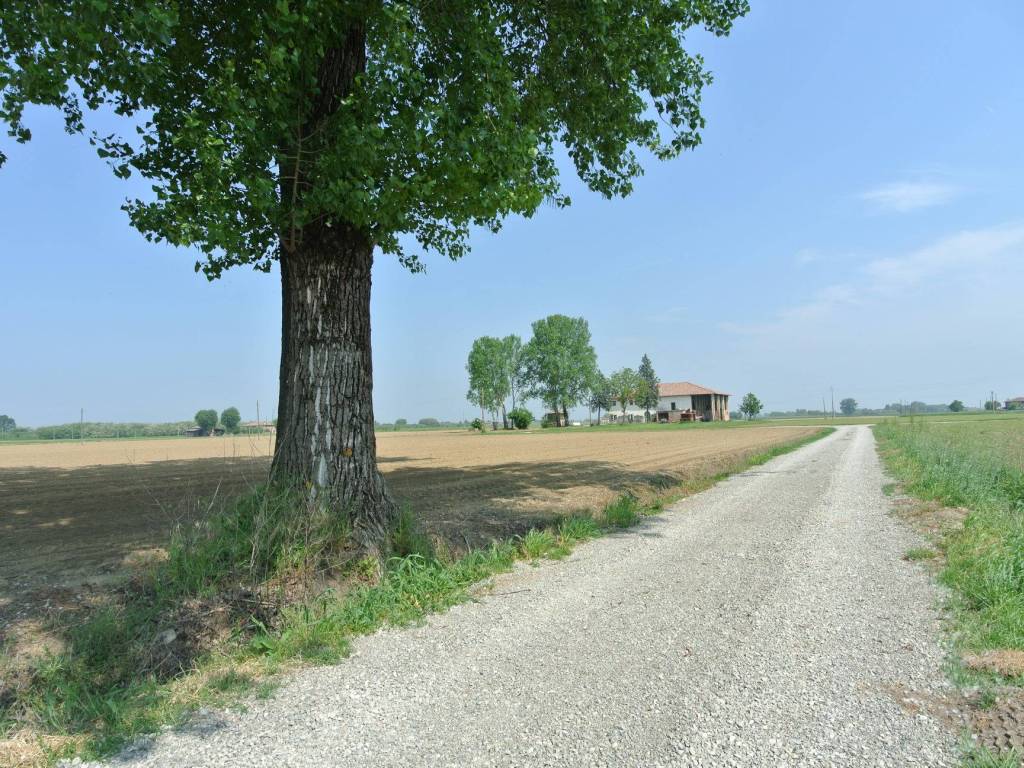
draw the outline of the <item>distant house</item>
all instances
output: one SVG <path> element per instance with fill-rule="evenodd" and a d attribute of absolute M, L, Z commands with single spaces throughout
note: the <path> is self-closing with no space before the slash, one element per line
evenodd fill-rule
<path fill-rule="evenodd" d="M 677 382 L 675 383 L 659 383 L 658 388 L 659 398 L 657 407 L 651 409 L 651 420 L 661 422 L 700 421 L 726 421 L 731 420 L 728 405 L 729 394 L 718 391 L 689 382 Z M 633 422 L 642 422 L 646 420 L 646 410 L 632 401 L 627 403 L 624 418 L 621 404 L 614 400 L 611 408 L 602 420 L 608 423 Z"/>
<path fill-rule="evenodd" d="M 221 436 L 225 434 L 225 430 L 223 428 L 219 427 L 214 428 L 211 432 L 207 432 L 198 426 L 194 426 L 185 430 L 184 435 L 188 437 L 203 437 L 212 435 L 215 436 Z"/>
<path fill-rule="evenodd" d="M 1005 401 L 1005 408 L 1008 410 L 1024 410 L 1024 396 L 1018 396 Z"/>

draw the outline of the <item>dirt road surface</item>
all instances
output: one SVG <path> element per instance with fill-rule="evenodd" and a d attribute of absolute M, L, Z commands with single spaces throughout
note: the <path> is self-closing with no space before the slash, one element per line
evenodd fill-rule
<path fill-rule="evenodd" d="M 199 718 L 190 728 L 164 734 L 117 761 L 118 766 L 596 766 L 954 766 L 956 734 L 924 707 L 906 706 L 946 692 L 934 605 L 938 595 L 926 574 L 900 557 L 918 539 L 890 515 L 872 435 L 866 427 L 854 426 L 681 502 L 667 513 L 633 530 L 581 547 L 566 561 L 522 568 L 497 580 L 489 597 L 462 605 L 413 629 L 384 631 L 358 642 L 355 656 L 335 667 L 311 669 L 296 676 L 268 701 L 253 703 L 245 713 L 216 713 Z"/>

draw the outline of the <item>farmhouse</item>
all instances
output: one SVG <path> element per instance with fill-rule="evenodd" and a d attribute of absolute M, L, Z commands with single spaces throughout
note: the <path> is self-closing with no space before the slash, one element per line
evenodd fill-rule
<path fill-rule="evenodd" d="M 1005 409 L 1010 410 L 1024 410 L 1024 396 L 1019 396 L 1017 397 L 1011 398 L 1005 401 Z"/>
<path fill-rule="evenodd" d="M 677 382 L 675 383 L 659 383 L 658 388 L 659 401 L 656 409 L 651 409 L 651 420 L 661 422 L 700 421 L 730 421 L 728 405 L 729 394 L 717 391 L 689 382 Z M 624 418 L 621 404 L 615 400 L 604 421 L 609 423 L 628 422 L 642 422 L 646 420 L 646 411 L 633 401 L 627 403 Z"/>

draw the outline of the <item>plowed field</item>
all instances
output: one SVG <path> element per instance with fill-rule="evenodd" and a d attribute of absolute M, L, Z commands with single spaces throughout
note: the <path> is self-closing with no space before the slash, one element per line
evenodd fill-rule
<path fill-rule="evenodd" d="M 101 580 L 138 552 L 162 546 L 174 522 L 200 517 L 213 504 L 264 479 L 272 446 L 268 438 L 216 437 L 72 443 L 0 445 L 0 615 L 15 597 L 44 588 Z M 748 455 L 814 432 L 813 427 L 753 427 L 720 429 L 667 427 L 663 430 L 589 431 L 585 428 L 546 432 L 478 435 L 465 432 L 382 433 L 378 438 L 380 465 L 396 498 L 415 509 L 428 531 L 460 544 L 474 544 L 521 531 L 551 516 L 582 509 L 597 509 L 626 489 L 659 486 L 716 473 Z"/>

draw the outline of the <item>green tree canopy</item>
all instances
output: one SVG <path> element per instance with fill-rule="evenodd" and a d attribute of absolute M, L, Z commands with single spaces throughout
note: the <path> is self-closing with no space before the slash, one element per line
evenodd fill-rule
<path fill-rule="evenodd" d="M 204 434 L 208 434 L 214 430 L 218 422 L 218 415 L 216 409 L 204 409 L 197 412 L 194 419 L 197 426 L 202 430 Z"/>
<path fill-rule="evenodd" d="M 608 378 L 610 392 L 613 399 L 618 402 L 624 421 L 627 407 L 631 401 L 635 402 L 638 390 L 642 382 L 637 372 L 630 368 L 624 368 L 612 373 Z"/>
<path fill-rule="evenodd" d="M 5 5 L 0 51 L 0 116 L 18 142 L 31 138 L 23 110 L 29 104 L 49 104 L 62 110 L 68 131 L 85 132 L 90 110 L 106 105 L 138 122 L 138 131 L 90 138 L 120 177 L 138 173 L 153 183 L 155 196 L 127 204 L 132 223 L 151 238 L 200 247 L 205 256 L 200 266 L 211 276 L 242 262 L 266 269 L 282 250 L 300 249 L 308 225 L 323 219 L 351 226 L 414 269 L 420 262 L 400 246 L 399 233 L 412 233 L 423 247 L 456 258 L 464 254 L 470 225 L 496 228 L 509 213 L 531 215 L 545 198 L 564 205 L 554 155 L 562 144 L 586 185 L 606 196 L 625 195 L 641 170 L 638 149 L 666 159 L 700 143 L 702 90 L 711 81 L 702 59 L 683 49 L 684 32 L 695 25 L 724 36 L 748 5 L 742 0 L 617 0 L 587 5 L 538 3 L 359 3 L 348 0 L 257 1 L 245 5 L 178 0 L 14 0 Z"/>
<path fill-rule="evenodd" d="M 237 431 L 241 420 L 240 413 L 236 407 L 229 407 L 222 412 L 220 418 L 220 422 L 227 432 L 232 433 Z"/>
<path fill-rule="evenodd" d="M 16 423 L 13 418 L 5 414 L 0 414 L 0 432 L 8 432 L 14 430 L 16 427 Z"/>
<path fill-rule="evenodd" d="M 963 401 L 956 399 L 950 403 L 948 407 L 951 412 L 958 413 L 963 411 L 965 407 Z"/>
<path fill-rule="evenodd" d="M 524 348 L 524 363 L 530 385 L 529 393 L 538 398 L 553 411 L 564 413 L 583 400 L 597 370 L 596 354 L 591 344 L 591 337 L 587 321 L 581 317 L 576 318 L 555 314 L 532 323 L 533 336 Z"/>
<path fill-rule="evenodd" d="M 650 409 L 657 408 L 659 401 L 658 388 L 659 380 L 655 372 L 651 361 L 647 354 L 643 354 L 639 369 L 637 371 L 640 381 L 637 391 L 636 403 L 645 410 L 645 418 L 650 421 Z"/>
<path fill-rule="evenodd" d="M 377 468 L 373 423 L 369 280 L 375 251 L 393 255 L 411 270 L 422 268 L 420 253 L 404 251 L 402 234 L 419 243 L 416 250 L 460 258 L 473 225 L 497 230 L 510 214 L 529 216 L 545 201 L 566 206 L 555 158 L 562 151 L 587 187 L 607 197 L 628 194 L 645 155 L 666 160 L 700 144 L 701 93 L 711 80 L 702 58 L 684 49 L 685 32 L 696 26 L 722 36 L 748 8 L 746 0 L 609 0 L 600 3 L 492 2 L 356 2 L 352 0 L 255 0 L 246 4 L 192 0 L 8 0 L 0 29 L 0 118 L 18 142 L 31 139 L 25 108 L 31 104 L 56 106 L 71 133 L 85 133 L 120 178 L 139 173 L 153 193 L 125 204 L 131 223 L 149 239 L 199 249 L 196 267 L 212 279 L 236 264 L 267 271 L 275 259 L 281 264 L 283 311 L 279 405 L 272 478 L 297 483 L 311 500 L 324 501 L 350 517 L 355 538 L 372 551 L 385 541 L 399 513 Z M 103 107 L 127 119 L 128 130 L 108 135 L 88 129 L 87 122 Z M 542 391 L 564 405 L 579 398 L 580 385 L 555 379 L 548 368 Z"/>
<path fill-rule="evenodd" d="M 857 401 L 853 398 L 847 398 L 840 400 L 840 409 L 843 414 L 850 417 L 856 413 L 858 406 Z"/>
<path fill-rule="evenodd" d="M 754 418 L 761 412 L 763 405 L 757 396 L 752 393 L 747 393 L 742 400 L 740 407 L 740 411 L 750 420 Z"/>

